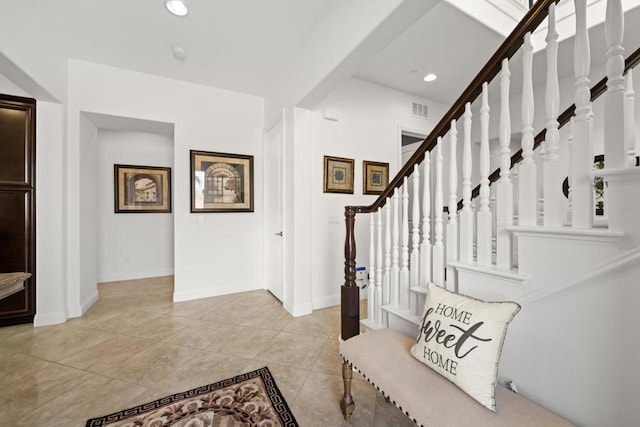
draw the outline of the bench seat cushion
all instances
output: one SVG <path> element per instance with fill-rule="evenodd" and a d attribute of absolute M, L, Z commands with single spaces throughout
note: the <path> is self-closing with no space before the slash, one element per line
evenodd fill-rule
<path fill-rule="evenodd" d="M 356 336 L 342 343 L 340 347 L 340 355 L 399 408 L 419 425 L 426 426 L 511 426 L 568 426 L 573 425 L 531 401 L 498 385 L 496 389 L 496 412 L 492 412 L 474 400 L 449 381 L 411 356 L 410 349 L 416 340 L 389 329 L 381 329 Z M 357 396 L 353 397 L 357 405 Z"/>

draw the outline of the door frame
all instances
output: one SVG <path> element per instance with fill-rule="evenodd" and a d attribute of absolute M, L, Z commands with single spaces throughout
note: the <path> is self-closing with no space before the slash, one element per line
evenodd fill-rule
<path fill-rule="evenodd" d="M 281 153 L 281 157 L 284 161 L 284 114 L 269 125 L 265 127 L 263 148 L 264 152 L 264 186 L 265 204 L 264 227 L 264 251 L 265 279 L 264 288 L 270 292 L 268 283 L 269 275 L 269 263 L 268 263 L 270 248 L 269 243 L 271 236 L 269 226 L 270 213 L 269 208 L 269 175 L 271 171 L 269 167 L 268 146 L 269 134 L 279 126 L 282 142 L 280 149 Z M 281 214 L 280 216 L 283 234 L 282 239 L 282 247 L 280 256 L 280 260 L 282 279 L 282 303 L 286 302 L 287 288 L 285 279 L 286 273 L 285 252 L 287 235 L 284 233 L 285 219 L 284 181 L 285 165 L 283 160 L 280 167 L 280 182 L 279 184 L 281 192 L 280 209 Z"/>

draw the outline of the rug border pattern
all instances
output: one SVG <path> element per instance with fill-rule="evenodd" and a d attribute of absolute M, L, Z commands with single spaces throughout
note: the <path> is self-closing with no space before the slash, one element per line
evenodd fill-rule
<path fill-rule="evenodd" d="M 299 426 L 286 401 L 278 388 L 274 378 L 266 365 L 265 367 L 230 378 L 226 379 L 204 386 L 199 387 L 183 392 L 181 392 L 146 403 L 106 415 L 101 417 L 89 419 L 86 424 L 86 427 L 96 427 L 124 420 L 187 398 L 192 398 L 254 378 L 260 378 L 264 386 L 268 398 L 274 410 L 278 416 L 283 426 L 288 427 L 295 427 Z"/>

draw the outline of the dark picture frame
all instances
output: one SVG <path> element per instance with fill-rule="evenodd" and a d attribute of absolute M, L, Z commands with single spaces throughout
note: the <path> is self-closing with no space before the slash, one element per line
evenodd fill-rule
<path fill-rule="evenodd" d="M 171 168 L 165 167 L 130 165 L 114 164 L 114 213 L 171 213 Z"/>
<path fill-rule="evenodd" d="M 389 163 L 370 161 L 363 161 L 363 194 L 368 195 L 380 195 L 388 185 L 389 181 Z"/>
<path fill-rule="evenodd" d="M 354 186 L 354 159 L 329 156 L 324 156 L 324 178 L 323 193 L 336 193 L 353 194 Z"/>
<path fill-rule="evenodd" d="M 246 155 L 190 150 L 191 213 L 209 212 L 213 213 L 224 212 L 254 212 L 253 155 Z"/>

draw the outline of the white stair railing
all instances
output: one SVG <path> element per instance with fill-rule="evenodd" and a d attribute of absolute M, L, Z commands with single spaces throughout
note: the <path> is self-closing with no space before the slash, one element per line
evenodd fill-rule
<path fill-rule="evenodd" d="M 409 203 L 408 178 L 405 176 L 402 188 L 402 225 L 401 256 L 400 279 L 400 306 L 402 310 L 409 311 L 410 307 L 410 301 L 409 297 L 410 287 L 409 256 Z"/>
<path fill-rule="evenodd" d="M 419 265 L 420 256 L 419 252 L 420 248 L 420 200 L 419 196 L 420 184 L 420 175 L 419 164 L 414 165 L 413 180 L 412 207 L 412 246 L 410 258 L 410 289 L 419 286 L 420 270 L 420 263 Z M 409 306 L 415 316 L 422 311 L 418 304 L 418 300 L 414 292 L 409 292 Z"/>
<path fill-rule="evenodd" d="M 435 223 L 435 242 L 433 248 L 433 261 L 432 280 L 436 285 L 445 286 L 445 281 L 444 270 L 445 266 L 444 253 L 443 230 L 443 173 L 442 138 L 438 137 L 436 148 L 435 147 L 436 155 L 436 174 L 434 207 Z"/>
<path fill-rule="evenodd" d="M 560 140 L 559 119 L 560 94 L 557 58 L 558 48 L 554 2 L 549 7 L 547 28 L 544 144 L 534 151 L 541 134 L 534 138 L 533 50 L 530 32 L 523 34 L 521 114 L 521 161 L 511 168 L 510 59 L 502 59 L 500 73 L 496 76 L 500 85 L 498 134 L 500 147 L 494 149 L 499 161 L 499 179 L 491 186 L 498 172 L 490 173 L 490 115 L 488 82 L 484 82 L 479 97 L 480 147 L 475 166 L 472 151 L 472 102 L 467 102 L 459 117 L 450 121 L 446 132 L 437 136 L 433 151 L 425 153 L 421 163 L 412 164 L 413 173 L 403 177 L 402 183 L 370 219 L 370 261 L 369 325 L 389 326 L 389 315 L 383 306 L 414 319 L 419 315 L 428 281 L 456 291 L 458 270 L 466 265 L 492 274 L 498 272 L 518 274 L 518 251 L 512 240 L 513 223 L 523 227 L 557 228 L 567 225 L 574 228 L 593 228 L 592 133 L 593 121 L 589 75 L 590 71 L 590 49 L 586 17 L 586 0 L 575 0 L 576 16 L 576 31 L 574 51 L 574 86 L 575 116 L 571 117 L 567 140 Z M 604 102 L 606 168 L 635 167 L 635 156 L 640 155 L 635 126 L 635 100 L 632 71 L 625 72 L 621 46 L 623 24 L 620 0 L 609 0 L 607 4 L 607 91 Z M 476 167 L 479 173 L 477 199 L 472 199 L 472 172 Z M 461 162 L 458 169 L 458 120 L 462 121 Z M 569 184 L 568 203 L 562 201 L 562 182 L 567 175 Z M 444 218 L 444 173 L 447 173 L 447 224 Z M 461 209 L 458 213 L 458 176 L 461 180 Z M 622 201 L 608 200 L 608 209 L 615 210 Z M 448 160 L 445 170 L 442 153 L 447 142 Z M 542 187 L 538 188 L 538 167 L 543 172 Z M 559 146 L 565 143 L 568 149 L 562 151 Z M 560 159 L 566 151 L 568 159 Z M 565 112 L 562 125 L 567 121 Z"/>
<path fill-rule="evenodd" d="M 452 120 L 449 134 L 449 190 L 448 213 L 448 220 L 446 232 L 446 285 L 449 290 L 457 290 L 455 269 L 449 265 L 449 261 L 458 261 L 458 225 L 457 202 L 457 177 L 458 173 L 457 162 L 457 135 L 456 120 Z"/>
<path fill-rule="evenodd" d="M 636 156 L 640 154 L 638 151 L 640 142 L 636 137 L 635 116 L 635 93 L 633 87 L 633 70 L 629 69 L 625 76 L 625 93 L 626 97 L 625 110 L 625 146 L 628 153 L 628 157 L 629 161 L 628 165 L 632 167 L 636 166 Z"/>
<path fill-rule="evenodd" d="M 557 183 L 562 181 L 560 167 L 559 148 L 560 138 L 557 119 L 559 112 L 559 89 L 557 65 L 558 43 L 558 34 L 556 30 L 555 9 L 555 4 L 552 4 L 549 9 L 548 21 L 547 46 L 546 50 L 547 56 L 547 71 L 545 99 L 546 124 L 545 153 L 543 180 L 544 196 L 544 225 L 550 227 L 557 227 L 562 225 L 563 221 L 560 201 L 562 196 L 561 188 Z"/>
<path fill-rule="evenodd" d="M 473 262 L 474 233 L 474 214 L 471 206 L 472 186 L 471 180 L 472 170 L 471 135 L 472 118 L 471 107 L 471 103 L 465 104 L 465 112 L 463 118 L 464 137 L 463 142 L 462 167 L 462 200 L 463 206 L 459 215 L 460 219 L 459 248 L 459 259 L 464 262 Z"/>
<path fill-rule="evenodd" d="M 502 71 L 500 75 L 501 110 L 500 113 L 499 133 L 500 145 L 500 178 L 497 183 L 496 196 L 496 264 L 499 268 L 510 269 L 512 264 L 511 241 L 511 232 L 506 229 L 513 224 L 513 188 L 510 176 L 511 163 L 510 160 L 511 154 L 510 149 L 511 129 L 509 103 L 510 74 L 508 64 L 508 59 L 504 59 L 502 63 Z"/>
<path fill-rule="evenodd" d="M 522 135 L 521 144 L 523 158 L 519 166 L 518 196 L 519 204 L 518 217 L 519 225 L 528 226 L 535 226 L 537 223 L 537 193 L 536 189 L 537 181 L 537 168 L 533 159 L 534 135 L 533 121 L 534 117 L 533 67 L 533 47 L 531 43 L 531 34 L 530 32 L 525 35 L 523 50 L 523 91 L 521 105 Z"/>
<path fill-rule="evenodd" d="M 481 131 L 480 156 L 479 163 L 480 178 L 479 207 L 477 214 L 477 263 L 486 267 L 492 263 L 492 232 L 493 228 L 492 219 L 492 214 L 490 210 L 490 183 L 489 179 L 490 167 L 489 128 L 489 117 L 490 109 L 488 101 L 488 84 L 485 82 L 482 87 L 482 102 L 480 111 Z"/>
<path fill-rule="evenodd" d="M 574 44 L 574 58 L 575 90 L 574 100 L 575 106 L 574 140 L 571 170 L 572 200 L 572 228 L 591 228 L 593 224 L 593 198 L 592 181 L 590 175 L 593 163 L 591 102 L 590 97 L 590 81 L 588 77 L 590 68 L 590 50 L 586 12 L 586 0 L 574 0 L 576 16 L 576 32 Z"/>

